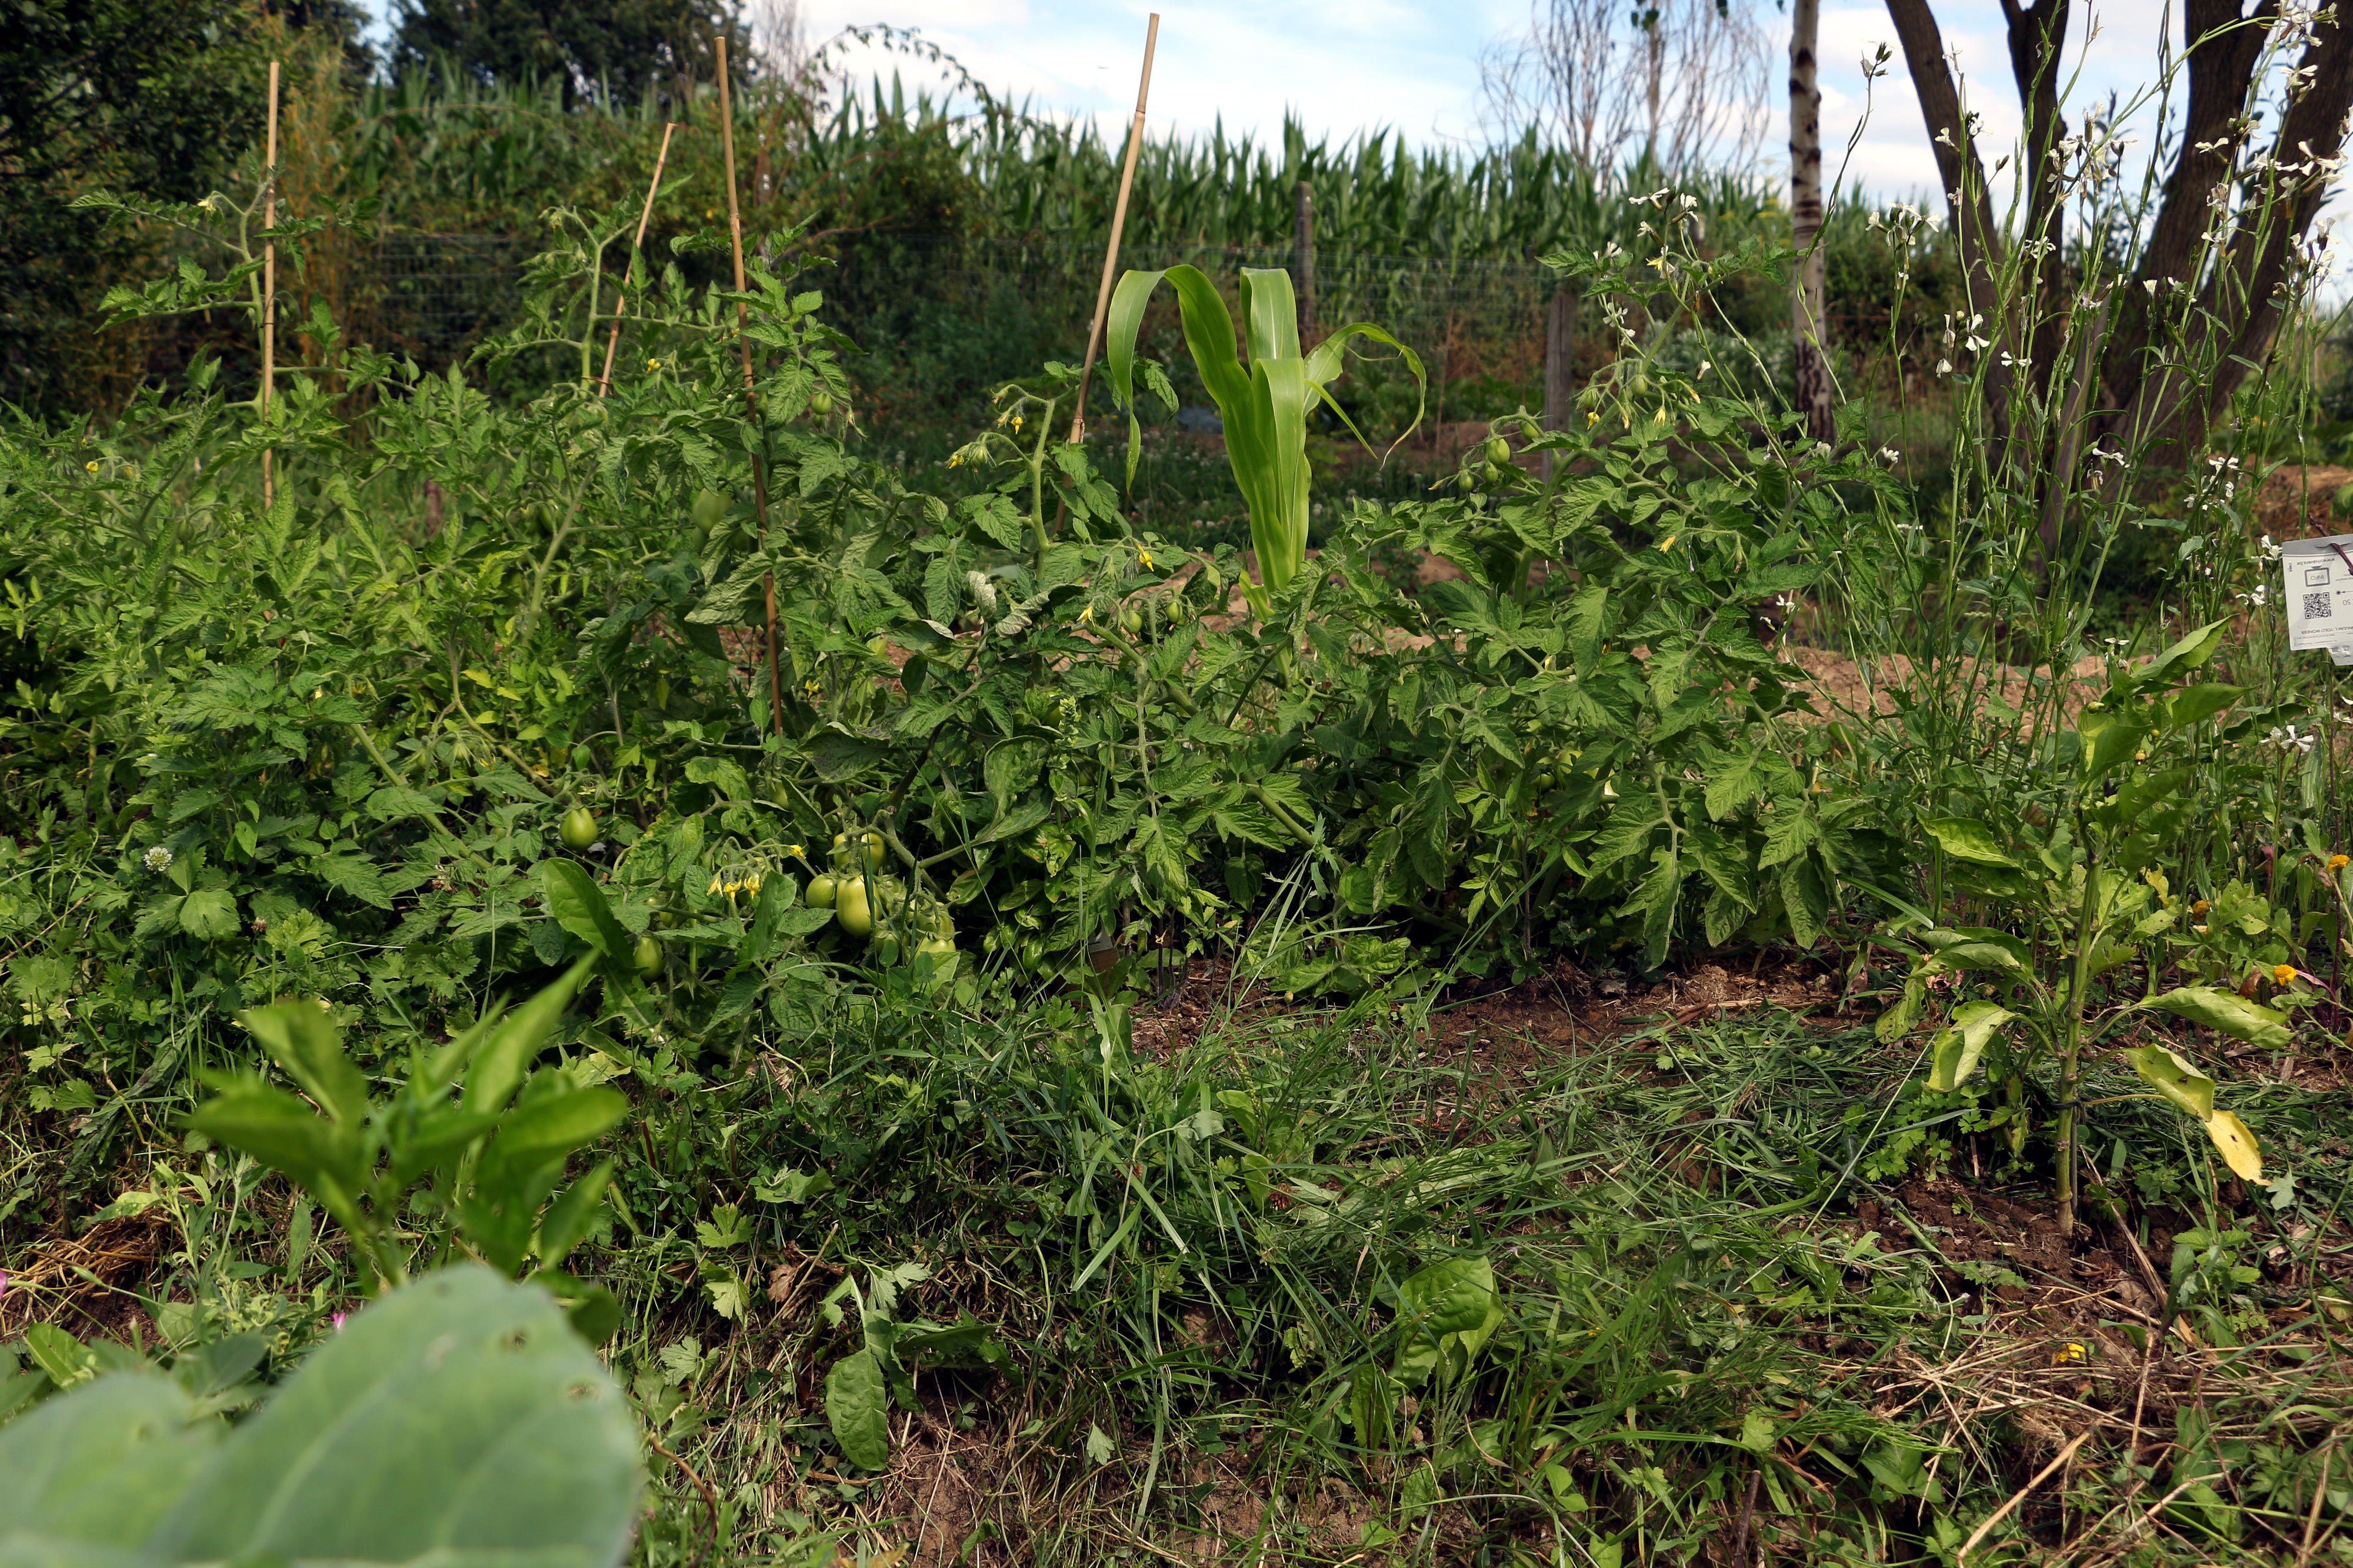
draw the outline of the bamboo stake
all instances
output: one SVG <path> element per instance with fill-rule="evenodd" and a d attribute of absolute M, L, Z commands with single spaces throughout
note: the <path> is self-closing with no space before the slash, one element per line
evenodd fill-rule
<path fill-rule="evenodd" d="M 271 405 L 274 385 L 275 240 L 264 238 L 261 387 L 260 405 L 265 422 Z M 279 159 L 279 110 L 280 63 L 274 58 L 269 64 L 264 220 L 265 231 L 275 227 L 277 170 Z M 265 447 L 261 458 L 264 502 L 266 509 L 274 501 L 273 452 Z"/>
<path fill-rule="evenodd" d="M 676 126 L 675 122 L 667 122 L 644 205 L 633 241 L 632 258 L 641 252 L 643 237 L 649 224 L 652 205 L 658 194 L 668 147 Z M 611 374 L 625 302 L 625 291 L 617 290 L 614 308 L 615 317 L 609 335 L 599 391 L 600 397 L 609 394 Z"/>
<path fill-rule="evenodd" d="M 725 37 L 715 36 L 723 154 L 730 222 L 734 289 L 740 293 L 746 289 L 741 218 L 737 197 L 732 129 L 732 102 Z M 776 587 L 772 570 L 764 576 L 766 656 L 772 702 L 773 734 L 781 736 L 784 726 L 778 654 Z M 756 426 L 759 418 L 746 305 L 738 300 L 739 338 L 747 413 Z M 755 451 L 753 460 L 759 537 L 764 543 L 767 523 L 766 474 L 763 457 Z"/>
<path fill-rule="evenodd" d="M 1071 444 L 1082 442 L 1085 436 L 1085 407 L 1092 363 L 1101 347 L 1135 167 L 1145 130 L 1148 92 L 1160 14 L 1151 13 L 1149 19 L 1138 93 L 1092 319 L 1069 437 Z"/>

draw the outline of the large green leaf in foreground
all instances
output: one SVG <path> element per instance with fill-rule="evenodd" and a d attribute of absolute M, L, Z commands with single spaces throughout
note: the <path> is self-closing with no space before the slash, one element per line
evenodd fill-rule
<path fill-rule="evenodd" d="M 502 1563 L 510 1568 L 610 1568 L 626 1552 L 642 1478 L 632 1425 L 620 1392 L 545 1292 L 470 1266 L 438 1273 L 384 1297 L 322 1346 L 260 1412 L 230 1434 L 215 1419 L 194 1421 L 190 1399 L 164 1378 L 125 1374 L 65 1394 L 0 1432 L 0 1565 L 333 1560 L 347 1563 Z"/>

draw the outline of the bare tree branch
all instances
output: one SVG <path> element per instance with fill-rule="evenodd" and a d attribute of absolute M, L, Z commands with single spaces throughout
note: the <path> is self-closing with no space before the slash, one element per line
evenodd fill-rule
<path fill-rule="evenodd" d="M 1752 163 L 1767 129 L 1769 69 L 1766 36 L 1755 17 L 1753 0 L 1665 0 L 1630 8 L 1624 0 L 1532 0 L 1530 26 L 1524 34 L 1490 44 L 1479 61 L 1490 129 L 1507 141 L 1532 131 L 1585 168 L 1606 171 L 1645 151 L 1662 170 Z"/>

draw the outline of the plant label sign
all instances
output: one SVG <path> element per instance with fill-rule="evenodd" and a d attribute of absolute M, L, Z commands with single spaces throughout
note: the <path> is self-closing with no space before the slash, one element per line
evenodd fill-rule
<path fill-rule="evenodd" d="M 2291 541 L 2280 546 L 2290 650 L 2328 649 L 2337 664 L 2353 663 L 2353 534 Z"/>

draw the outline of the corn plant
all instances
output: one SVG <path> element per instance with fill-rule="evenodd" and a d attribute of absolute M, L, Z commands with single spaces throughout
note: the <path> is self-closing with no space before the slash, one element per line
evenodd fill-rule
<path fill-rule="evenodd" d="M 1187 264 L 1158 271 L 1130 271 L 1122 278 L 1112 300 L 1107 327 L 1108 365 L 1116 396 L 1130 410 L 1129 480 L 1140 452 L 1140 427 L 1134 415 L 1135 344 L 1149 300 L 1165 277 L 1177 292 L 1187 350 L 1223 420 L 1229 462 L 1247 505 L 1261 582 L 1243 585 L 1253 607 L 1261 617 L 1270 612 L 1273 596 L 1298 574 L 1305 560 L 1310 474 L 1305 454 L 1308 415 L 1317 404 L 1328 408 L 1362 441 L 1362 436 L 1326 389 L 1344 371 L 1345 346 L 1359 338 L 1394 347 L 1420 386 L 1427 387 L 1419 358 L 1386 330 L 1367 321 L 1343 326 L 1304 354 L 1299 342 L 1296 299 L 1288 272 L 1274 268 L 1243 268 L 1241 289 L 1250 363 L 1241 364 L 1231 315 L 1207 274 Z"/>

